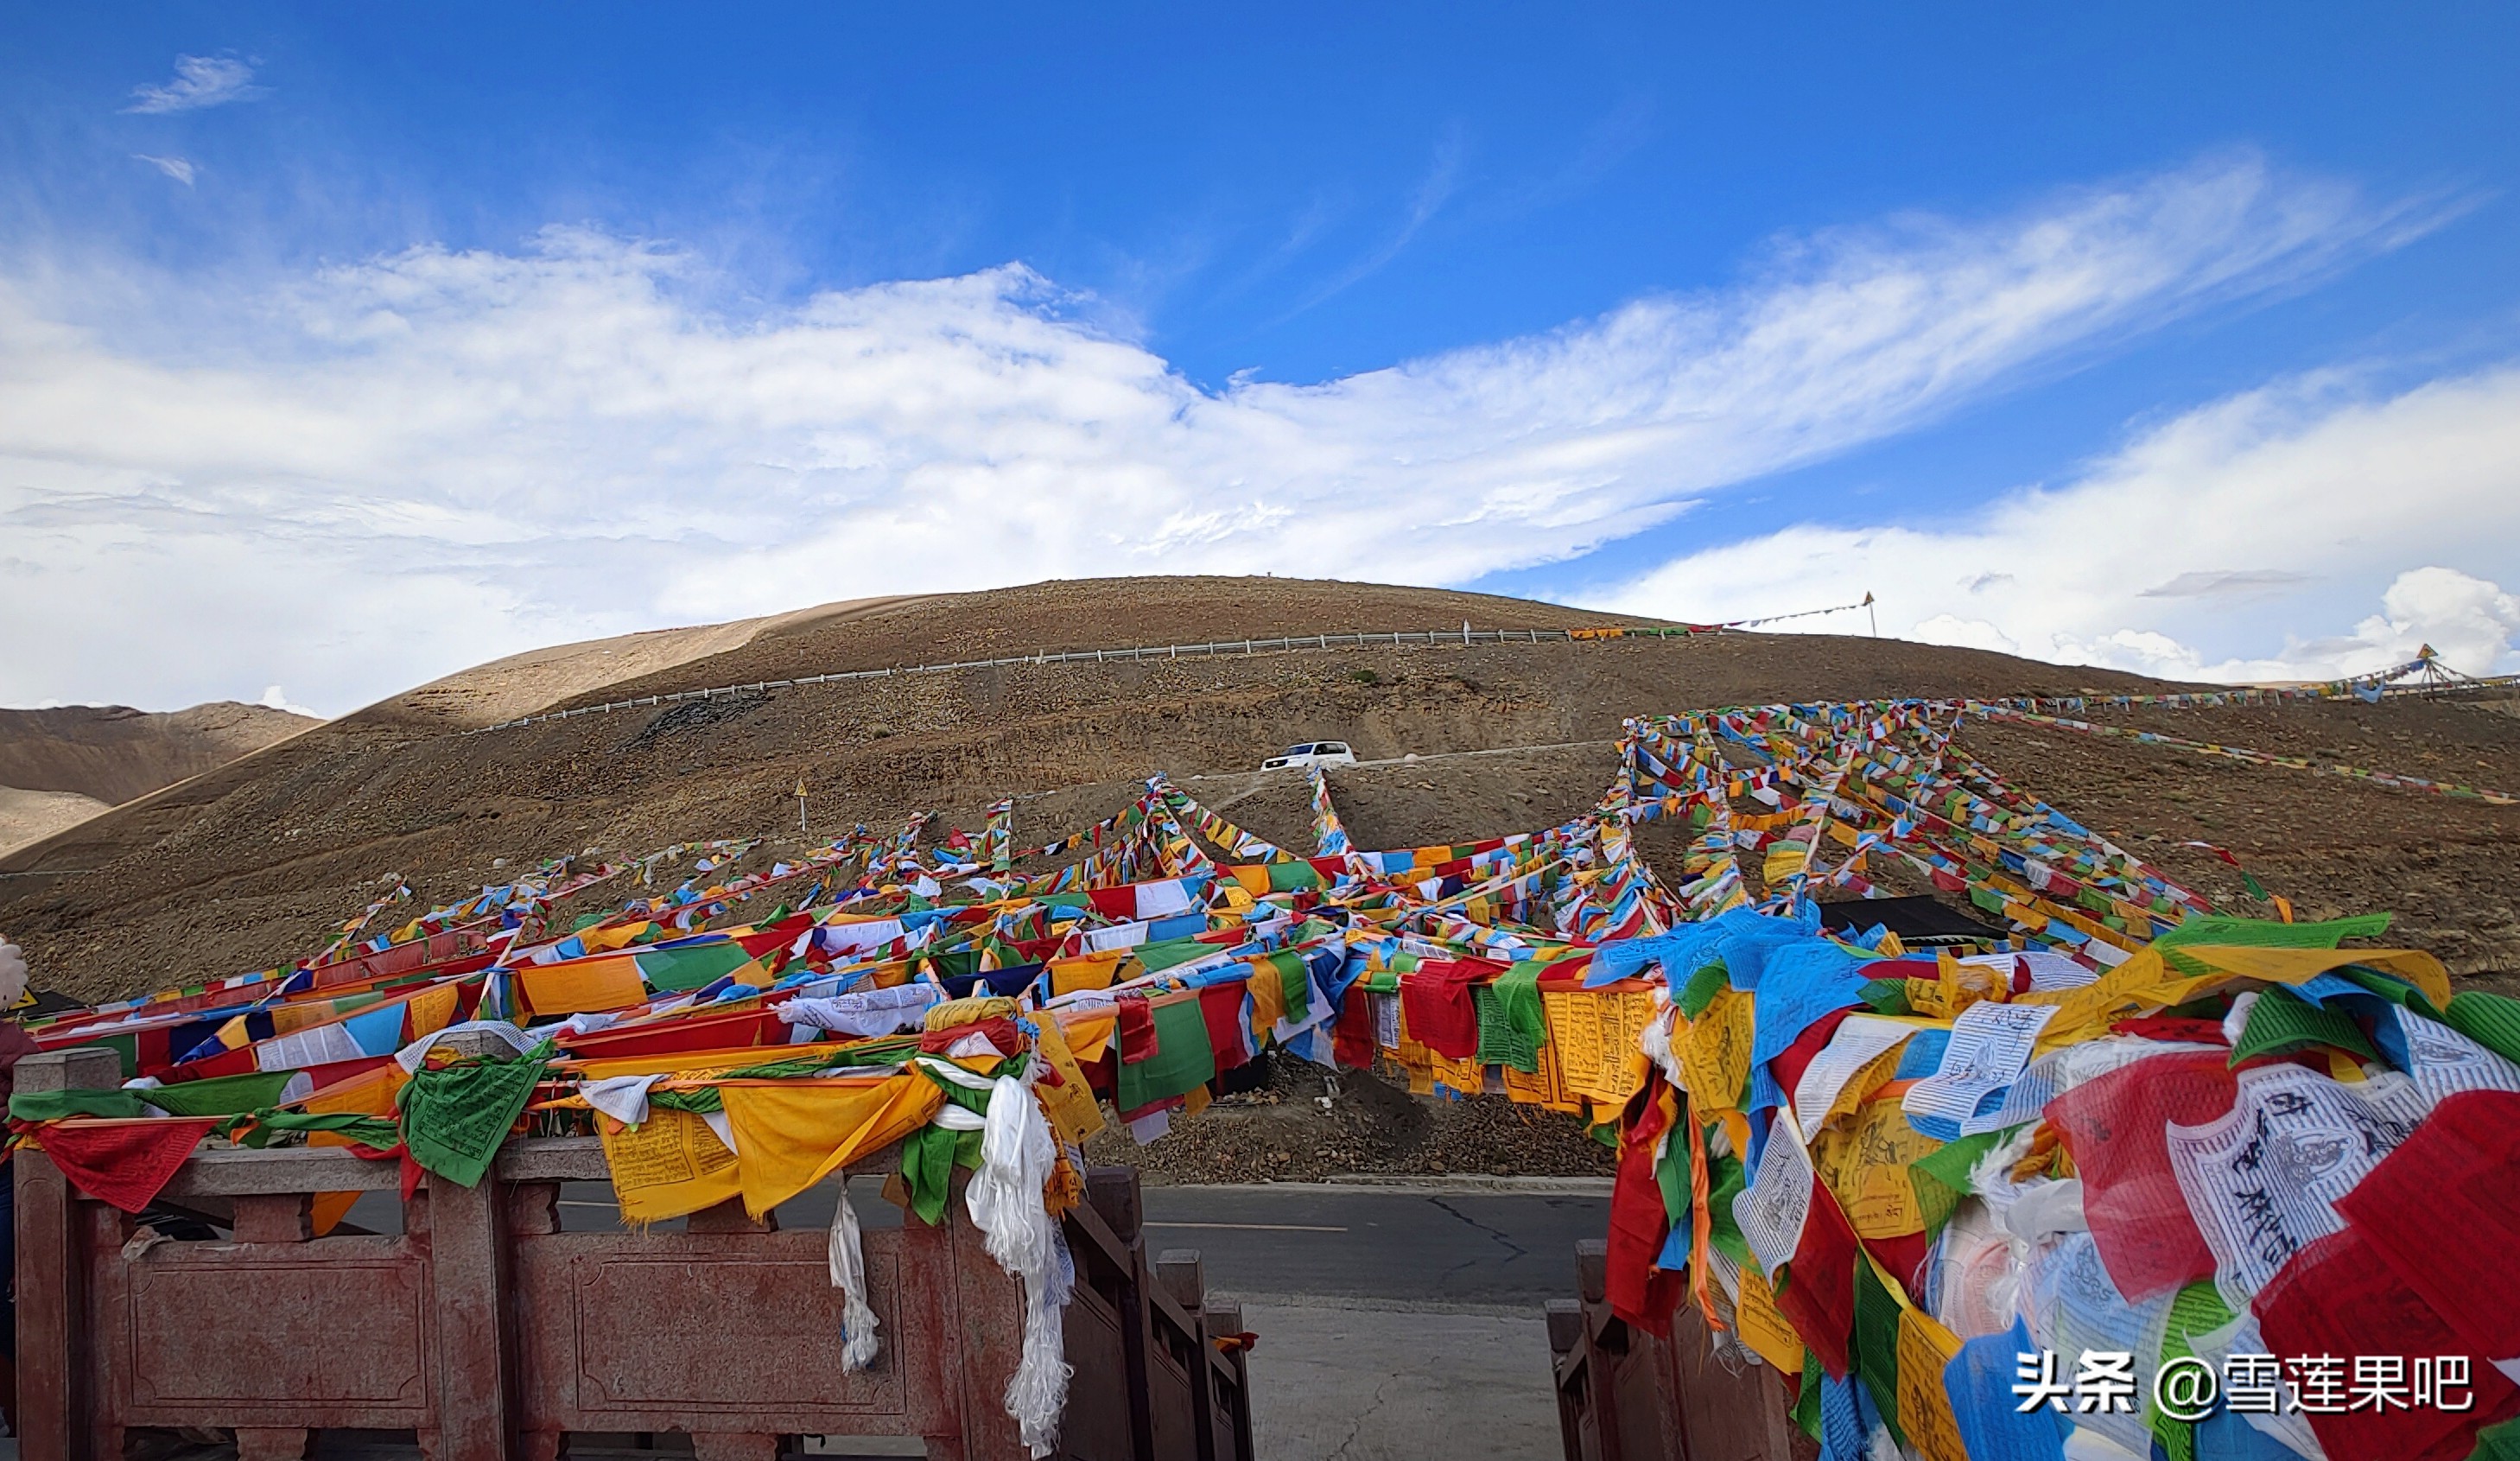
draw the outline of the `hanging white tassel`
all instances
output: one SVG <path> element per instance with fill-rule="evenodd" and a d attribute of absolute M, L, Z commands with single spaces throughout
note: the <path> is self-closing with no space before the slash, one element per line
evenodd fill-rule
<path fill-rule="evenodd" d="M 1008 1413 L 1018 1422 L 1020 1438 L 1034 1457 L 1046 1456 L 1055 1448 L 1071 1371 L 1063 1357 L 1063 1309 L 1072 1288 L 1073 1263 L 1046 1208 L 1043 1192 L 1056 1161 L 1056 1142 L 1030 1091 L 1014 1077 L 1000 1077 L 994 1083 L 983 1127 L 981 1169 L 967 1186 L 967 1208 L 973 1222 L 984 1234 L 986 1252 L 1023 1285 L 1026 1309 L 1021 1356 L 1005 1393 Z"/>
<path fill-rule="evenodd" d="M 869 1303 L 859 1220 L 847 1192 L 845 1170 L 835 1173 L 837 1201 L 829 1235 L 828 1259 L 831 1281 L 843 1297 L 843 1372 L 867 1370 L 878 1353 L 877 1334 L 878 1323 Z"/>

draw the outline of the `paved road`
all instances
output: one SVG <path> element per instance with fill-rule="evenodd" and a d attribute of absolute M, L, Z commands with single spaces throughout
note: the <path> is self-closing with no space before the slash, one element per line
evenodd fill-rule
<path fill-rule="evenodd" d="M 1590 1195 L 1513 1194 L 1287 1184 L 1233 1187 L 1151 1187 L 1144 1190 L 1149 1249 L 1197 1249 L 1211 1289 L 1244 1298 L 1310 1298 L 1412 1308 L 1539 1308 L 1548 1299 L 1573 1295 L 1572 1244 L 1606 1232 L 1607 1199 Z M 565 1183 L 561 1195 L 562 1227 L 572 1230 L 604 1230 L 619 1223 L 607 1183 Z M 880 1180 L 861 1177 L 850 1188 L 864 1227 L 879 1230 L 899 1225 L 900 1211 L 880 1197 Z M 783 1228 L 820 1228 L 829 1224 L 834 1201 L 828 1190 L 807 1193 L 779 1210 Z M 372 1194 L 351 1212 L 349 1221 L 381 1231 L 392 1227 L 399 1210 L 384 1194 Z"/>
<path fill-rule="evenodd" d="M 1154 1187 L 1146 1191 L 1149 1248 L 1198 1248 L 1210 1288 L 1241 1296 L 1302 1296 L 1428 1307 L 1466 1305 L 1539 1308 L 1548 1299 L 1574 1295 L 1573 1244 L 1606 1232 L 1607 1199 L 1586 1196 L 1464 1193 L 1287 1186 L 1252 1188 Z"/>

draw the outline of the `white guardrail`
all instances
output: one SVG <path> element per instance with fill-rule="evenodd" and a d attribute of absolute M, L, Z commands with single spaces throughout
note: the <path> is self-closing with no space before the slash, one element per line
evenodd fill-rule
<path fill-rule="evenodd" d="M 1730 631 L 1729 624 L 1683 626 L 1584 626 L 1571 629 L 1478 629 L 1328 633 L 1155 646 L 1067 651 L 825 673 L 652 695 L 524 716 L 463 732 L 470 735 L 622 710 L 814 685 L 995 667 L 1176 660 L 1419 645 L 1436 647 L 1627 639 L 1682 639 Z M 2520 687 L 2520 676 L 2499 676 L 2442 684 L 2379 686 L 2388 698 L 2441 698 Z"/>
<path fill-rule="evenodd" d="M 1606 626 L 1572 629 L 1476 629 L 1465 626 L 1459 630 L 1328 633 L 1214 641 L 1208 643 L 1051 652 L 987 659 L 834 672 L 646 696 L 520 717 L 464 732 L 469 735 L 618 710 L 821 684 L 859 681 L 904 675 L 1009 666 L 1133 662 L 1412 645 L 1465 646 L 1486 643 L 1539 643 L 1599 637 L 1678 638 L 1720 631 L 1712 629 Z"/>

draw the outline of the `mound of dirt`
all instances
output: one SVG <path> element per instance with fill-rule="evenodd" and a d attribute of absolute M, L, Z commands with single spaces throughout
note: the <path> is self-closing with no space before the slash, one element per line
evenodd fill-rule
<path fill-rule="evenodd" d="M 1088 1161 L 1135 1165 L 1149 1184 L 1321 1180 L 1348 1173 L 1456 1175 L 1611 1176 L 1616 1157 L 1575 1119 L 1489 1095 L 1458 1099 L 1411 1096 L 1403 1081 L 1358 1071 L 1333 1072 L 1298 1059 L 1273 1059 L 1249 1089 L 1219 1097 L 1195 1118 L 1178 1119 L 1162 1137 L 1141 1145 L 1122 1127 L 1112 1126 L 1087 1143 Z"/>
<path fill-rule="evenodd" d="M 43 839 L 107 810 L 110 804 L 97 799 L 70 792 L 30 791 L 0 786 L 0 854 Z"/>
<path fill-rule="evenodd" d="M 763 634 L 811 624 L 843 622 L 888 608 L 919 602 L 910 596 L 886 596 L 829 604 L 787 614 L 712 625 L 650 631 L 529 651 L 446 676 L 394 697 L 363 712 L 371 718 L 409 719 L 433 728 L 467 728 L 488 725 L 556 706 L 621 683 L 670 671 L 697 661 L 722 658 Z"/>
<path fill-rule="evenodd" d="M 49 836 L 107 808 L 204 772 L 318 724 L 313 718 L 257 706 L 222 701 L 172 712 L 145 712 L 125 707 L 75 707 L 35 709 L 0 709 L 0 854 Z"/>
<path fill-rule="evenodd" d="M 1548 605 L 1433 590 L 1302 580 L 1172 578 L 1052 582 L 1010 590 L 844 605 L 750 623 L 733 646 L 610 680 L 562 655 L 553 680 L 525 689 L 511 660 L 501 689 L 462 709 L 401 696 L 96 818 L 0 861 L 0 871 L 79 870 L 73 876 L 0 879 L 0 925 L 28 949 L 40 982 L 84 999 L 121 995 L 193 976 L 271 966 L 315 950 L 392 873 L 431 903 L 508 877 L 507 868 L 592 847 L 630 857 L 683 840 L 761 834 L 766 857 L 796 846 L 797 780 L 816 835 L 936 809 L 935 829 L 979 827 L 991 800 L 1016 797 L 1018 843 L 1042 842 L 1109 814 L 1156 770 L 1263 836 L 1307 846 L 1311 818 L 1301 776 L 1253 773 L 1260 759 L 1296 741 L 1337 736 L 1372 763 L 1335 774 L 1332 786 L 1358 846 L 1404 846 L 1545 827 L 1591 806 L 1612 775 L 1622 716 L 1735 703 L 2160 689 L 2137 676 L 1882 639 L 1771 635 L 1330 650 L 1196 660 L 1004 666 L 770 690 L 463 736 L 451 728 L 519 713 L 561 685 L 586 703 L 846 669 L 941 662 L 1034 651 L 1398 628 L 1562 626 L 1600 618 Z M 2013 780 L 2217 895 L 2239 895 L 2237 874 L 2185 840 L 2218 842 L 2305 910 L 2396 908 L 2405 937 L 2472 972 L 2520 966 L 2520 929 L 2511 916 L 2520 812 L 2119 742 L 1971 724 L 1963 743 Z M 2460 706 L 2392 704 L 2152 713 L 2130 721 L 2266 750 L 2322 745 L 2362 763 L 2502 787 L 2520 786 L 2520 720 Z"/>
<path fill-rule="evenodd" d="M 0 785 L 29 791 L 72 793 L 115 805 L 210 769 L 321 723 L 314 718 L 245 703 L 215 702 L 170 712 L 147 712 L 124 707 L 71 707 L 36 709 L 0 709 Z"/>

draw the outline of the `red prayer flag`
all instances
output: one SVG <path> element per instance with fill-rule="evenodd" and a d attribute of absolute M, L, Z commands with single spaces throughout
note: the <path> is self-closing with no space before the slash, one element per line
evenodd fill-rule
<path fill-rule="evenodd" d="M 1505 972 L 1497 966 L 1480 960 L 1428 961 L 1416 971 L 1399 977 L 1408 1035 L 1449 1060 L 1468 1060 L 1476 1054 L 1479 1033 L 1472 985 Z"/>
<path fill-rule="evenodd" d="M 1658 1272 L 1652 1267 L 1668 1232 L 1668 1215 L 1655 1172 L 1657 1140 L 1672 1126 L 1676 1098 L 1667 1084 L 1657 1081 L 1634 1098 L 1635 1115 L 1624 1132 L 1609 1212 L 1604 1295 L 1618 1318 L 1657 1336 L 1666 1336 L 1681 1293 L 1680 1274 Z"/>
<path fill-rule="evenodd" d="M 42 1127 L 37 1139 L 43 1151 L 73 1184 L 90 1196 L 135 1215 L 147 1208 L 219 1119 L 150 1119 L 60 1121 Z"/>
<path fill-rule="evenodd" d="M 1788 1093 L 1793 1091 L 1810 1065 L 1826 1047 L 1839 1027 L 1854 1011 L 1840 1008 L 1820 1017 L 1770 1062 L 1771 1072 L 1780 1089 Z"/>
<path fill-rule="evenodd" d="M 1158 1053 L 1159 1045 L 1150 1003 L 1143 992 L 1119 995 L 1115 1000 L 1116 1041 L 1120 1063 L 1134 1065 L 1152 1058 Z"/>
<path fill-rule="evenodd" d="M 1371 994 L 1360 983 L 1347 989 L 1333 1032 L 1333 1056 L 1339 1066 L 1357 1069 L 1371 1068 L 1374 1063 L 1377 1047 Z"/>
<path fill-rule="evenodd" d="M 2169 1158 L 2165 1128 L 2170 1124 L 2198 1125 L 2228 1114 L 2236 1096 L 2236 1080 L 2222 1052 L 2174 1052 L 2147 1058 L 2080 1085 L 2047 1105 L 2044 1118 L 2058 1131 L 2084 1183 L 2084 1209 L 2105 1268 L 2123 1295 L 2136 1301 L 2216 1274 L 2217 1262 L 2191 1215 Z"/>
<path fill-rule="evenodd" d="M 1845 1378 L 1850 1368 L 1850 1343 L 1854 1319 L 1854 1280 L 1860 1243 L 1828 1188 L 1815 1180 L 1800 1240 L 1775 1295 L 1778 1311 L 1791 1322 L 1831 1378 Z M 1772 1141 L 1789 1139 L 1780 1131 L 1770 1135 Z"/>
<path fill-rule="evenodd" d="M 1919 1302 L 1923 1301 L 1925 1265 L 1933 1251 L 1934 1235 L 1920 1231 L 1893 1238 L 1859 1240 L 1866 1251 Z"/>
<path fill-rule="evenodd" d="M 1215 1069 L 1220 1073 L 1238 1068 L 1248 1062 L 1250 1038 L 1243 1016 L 1247 992 L 1245 984 L 1239 982 L 1211 985 L 1199 991 L 1199 1009 L 1215 1058 Z"/>
<path fill-rule="evenodd" d="M 2472 1407 L 2462 1412 L 2427 1406 L 2353 1408 L 2352 1372 L 2347 1370 L 2334 1410 L 2313 1409 L 2305 1396 L 2304 1415 L 2330 1458 L 2387 1458 L 2391 1461 L 2461 1461 L 2473 1452 L 2477 1429 L 2520 1413 L 2520 1390 L 2467 1344 L 2374 1250 L 2362 1227 L 2351 1226 L 2317 1240 L 2291 1258 L 2252 1302 L 2270 1351 L 2282 1356 L 2396 1356 L 2408 1361 L 2465 1354 Z"/>
<path fill-rule="evenodd" d="M 2401 1282 L 2429 1304 L 2477 1355 L 2520 1356 L 2520 1266 L 2500 1258 L 2520 1252 L 2520 1094 L 2470 1090 L 2445 1099 L 2415 1131 L 2334 1205 Z M 2469 1253 L 2498 1256 L 2490 1262 L 2452 1262 L 2442 1250 L 2445 1236 Z"/>

